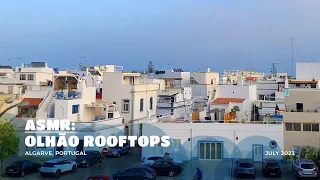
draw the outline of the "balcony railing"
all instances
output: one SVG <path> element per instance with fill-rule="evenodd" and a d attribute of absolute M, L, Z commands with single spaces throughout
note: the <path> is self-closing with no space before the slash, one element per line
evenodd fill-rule
<path fill-rule="evenodd" d="M 56 96 L 55 94 L 56 99 L 67 100 L 77 99 L 81 99 L 81 97 L 82 97 L 80 92 L 76 92 L 72 91 L 67 93 L 63 92 L 56 92 Z"/>

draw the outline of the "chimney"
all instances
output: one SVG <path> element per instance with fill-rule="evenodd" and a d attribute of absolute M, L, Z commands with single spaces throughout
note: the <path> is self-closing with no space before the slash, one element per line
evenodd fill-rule
<path fill-rule="evenodd" d="M 210 72 L 210 68 L 208 66 L 206 69 L 206 72 Z"/>
<path fill-rule="evenodd" d="M 286 75 L 285 82 L 285 88 L 288 89 L 289 87 L 289 81 L 287 76 Z"/>
<path fill-rule="evenodd" d="M 240 79 L 241 82 L 242 87 L 244 85 L 244 81 L 242 76 L 241 77 L 241 81 Z"/>

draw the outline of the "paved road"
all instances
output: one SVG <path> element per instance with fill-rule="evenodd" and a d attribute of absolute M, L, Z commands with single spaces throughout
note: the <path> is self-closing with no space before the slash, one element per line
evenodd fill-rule
<path fill-rule="evenodd" d="M 62 175 L 59 179 L 60 180 L 82 180 L 89 176 L 102 174 L 105 175 L 111 175 L 111 174 L 116 172 L 119 170 L 139 164 L 141 160 L 141 149 L 135 148 L 131 150 L 130 154 L 124 155 L 119 158 L 112 158 L 112 157 L 104 159 L 104 166 L 101 168 L 97 168 L 96 166 L 92 166 L 88 168 L 78 168 L 76 172 L 74 173 L 67 173 Z M 26 176 L 22 178 L 15 178 L 13 179 L 22 180 L 44 180 L 55 179 L 53 178 L 44 178 L 40 176 L 40 173 L 35 173 Z M 14 178 L 4 177 L 6 178 L 1 177 L 0 179 L 3 180 L 11 180 Z"/>

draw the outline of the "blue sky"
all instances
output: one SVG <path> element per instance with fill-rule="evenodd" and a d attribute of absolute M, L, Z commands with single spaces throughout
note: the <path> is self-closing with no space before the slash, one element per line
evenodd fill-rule
<path fill-rule="evenodd" d="M 143 71 L 151 59 L 156 69 L 163 69 L 168 67 L 190 69 L 190 62 L 193 71 L 207 67 L 211 67 L 212 71 L 222 71 L 226 69 L 253 68 L 260 71 L 270 71 L 272 62 L 278 62 L 278 72 L 287 69 L 291 74 L 291 50 L 290 39 L 292 35 L 294 42 L 294 61 L 315 61 L 320 59 L 320 12 L 320 1 L 314 0 L 303 1 L 299 0 L 270 0 L 266 1 L 252 0 L 239 1 L 215 0 L 190 1 L 186 0 L 143 0 L 112 1 L 104 0 L 87 1 L 81 0 L 64 0 L 46 1 L 34 0 L 24 1 L 12 0 L 8 1 L 2 0 L 0 4 L 0 64 L 8 64 L 8 58 L 12 58 L 11 65 L 18 65 L 22 62 L 41 61 L 47 61 L 50 66 L 62 68 L 75 67 L 81 62 L 86 65 L 103 64 L 124 65 L 126 70 L 138 69 Z M 82 56 L 86 56 L 86 59 L 77 59 Z M 22 60 L 14 58 L 22 56 Z"/>

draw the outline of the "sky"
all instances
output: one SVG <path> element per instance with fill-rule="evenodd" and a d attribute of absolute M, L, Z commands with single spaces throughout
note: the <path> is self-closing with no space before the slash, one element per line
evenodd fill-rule
<path fill-rule="evenodd" d="M 250 68 L 259 71 L 269 72 L 273 62 L 277 63 L 278 72 L 288 71 L 290 75 L 292 71 L 292 53 L 290 36 L 293 40 L 293 62 L 320 61 L 320 1 L 316 0 L 303 1 L 299 0 L 205 0 L 198 1 L 194 0 L 116 0 L 112 1 L 106 0 L 87 1 L 83 0 L 57 0 L 53 1 L 31 0 L 26 1 L 16 0 L 0 0 L 0 64 L 5 65 L 9 64 L 14 66 L 35 61 L 43 61 L 48 62 L 49 66 L 61 69 L 78 67 L 79 62 L 85 65 L 100 65 L 113 64 L 123 66 L 127 70 L 143 70 L 147 68 L 148 62 L 152 61 L 155 69 L 182 68 L 186 71 L 204 71 L 206 67 L 210 67 L 212 71 L 232 70 Z"/>

